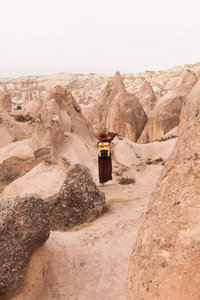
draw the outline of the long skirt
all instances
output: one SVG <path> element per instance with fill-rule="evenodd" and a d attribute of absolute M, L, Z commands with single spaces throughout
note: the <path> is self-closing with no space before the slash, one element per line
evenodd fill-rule
<path fill-rule="evenodd" d="M 108 158 L 100 158 L 99 156 L 98 161 L 99 176 L 99 180 L 101 184 L 102 183 L 106 182 L 110 180 L 112 180 L 112 163 L 111 156 Z"/>

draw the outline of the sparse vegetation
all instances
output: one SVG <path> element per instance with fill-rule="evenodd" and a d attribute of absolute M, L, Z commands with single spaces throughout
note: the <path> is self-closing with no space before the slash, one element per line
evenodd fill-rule
<path fill-rule="evenodd" d="M 160 158 L 153 160 L 149 158 L 148 158 L 146 162 L 147 166 L 148 165 L 154 164 L 153 165 L 157 164 L 162 163 L 163 166 L 164 164 L 163 158 Z"/>
<path fill-rule="evenodd" d="M 150 142 L 149 140 L 143 141 L 142 144 L 150 144 L 152 142 L 161 142 L 166 141 L 170 139 L 178 138 L 178 136 L 176 135 L 169 135 L 169 136 L 158 138 L 160 139 L 156 139 Z"/>
<path fill-rule="evenodd" d="M 25 116 L 21 114 L 19 115 L 14 116 L 14 119 L 19 122 L 24 122 L 31 121 L 33 118 L 28 115 L 25 115 Z"/>
<path fill-rule="evenodd" d="M 164 141 L 168 141 L 166 140 L 177 138 L 177 136 L 175 135 L 170 135 L 166 137 L 162 137 L 159 139 L 154 140 L 156 141 L 161 142 Z"/>
<path fill-rule="evenodd" d="M 122 177 L 119 182 L 119 184 L 124 185 L 134 184 L 136 182 L 134 178 L 124 177 Z"/>
<path fill-rule="evenodd" d="M 122 176 L 122 173 L 118 171 L 117 171 L 113 173 L 117 176 Z"/>

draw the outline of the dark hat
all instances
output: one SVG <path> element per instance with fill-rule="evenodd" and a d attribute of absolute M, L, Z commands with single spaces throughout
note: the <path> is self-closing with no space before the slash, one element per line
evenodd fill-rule
<path fill-rule="evenodd" d="M 108 133 L 104 132 L 100 132 L 100 133 L 97 138 L 98 138 L 99 141 L 106 141 L 104 140 L 108 139 L 109 136 Z"/>

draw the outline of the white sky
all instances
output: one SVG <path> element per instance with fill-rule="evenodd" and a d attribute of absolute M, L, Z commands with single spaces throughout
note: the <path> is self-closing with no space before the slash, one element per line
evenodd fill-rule
<path fill-rule="evenodd" d="M 0 0 L 0 77 L 16 77 L 26 75 L 34 75 L 53 74 L 59 72 L 84 73 L 101 73 L 112 75 L 117 71 L 123 72 L 143 72 L 147 70 L 155 71 L 168 69 L 179 65 L 200 62 L 200 0 L 123 0 L 45 0 Z"/>

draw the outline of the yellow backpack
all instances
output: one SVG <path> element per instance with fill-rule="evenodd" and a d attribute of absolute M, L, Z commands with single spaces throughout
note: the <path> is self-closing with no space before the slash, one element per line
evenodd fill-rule
<path fill-rule="evenodd" d="M 100 142 L 98 143 L 99 151 L 99 157 L 103 158 L 107 158 L 110 157 L 110 149 L 109 145 L 110 146 L 109 142 Z"/>

